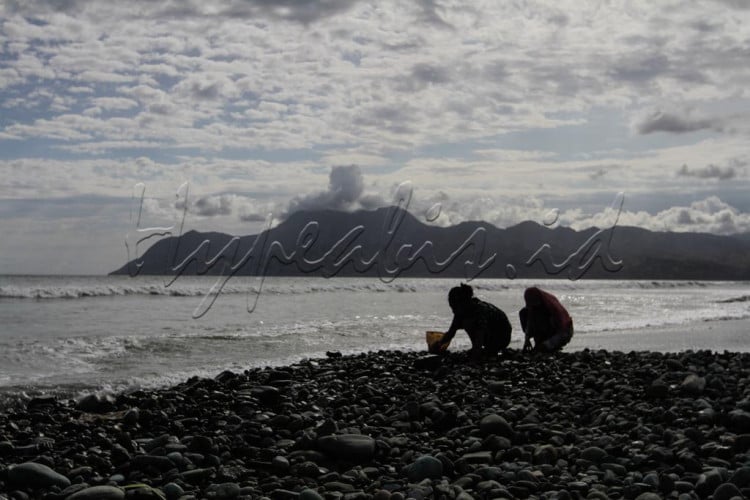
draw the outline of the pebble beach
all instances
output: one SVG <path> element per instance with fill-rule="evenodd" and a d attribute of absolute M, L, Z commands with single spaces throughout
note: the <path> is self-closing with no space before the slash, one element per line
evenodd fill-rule
<path fill-rule="evenodd" d="M 43 396 L 10 404 L 0 412 L 0 499 L 121 499 L 125 498 L 182 499 L 335 499 L 358 500 L 534 498 L 727 499 L 750 497 L 750 353 L 697 351 L 671 353 L 585 350 L 530 356 L 513 349 L 491 361 L 471 362 L 464 351 L 437 356 L 416 352 L 384 351 L 345 356 L 333 351 L 321 359 L 308 359 L 291 365 L 221 373 L 212 378 L 192 378 L 171 388 L 110 395 L 92 394 L 75 401 Z"/>

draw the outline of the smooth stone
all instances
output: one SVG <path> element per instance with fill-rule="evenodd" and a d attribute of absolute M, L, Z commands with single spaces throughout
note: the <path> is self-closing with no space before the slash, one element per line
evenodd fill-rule
<path fill-rule="evenodd" d="M 75 493 L 90 487 L 90 485 L 86 483 L 76 483 L 62 490 L 58 496 L 60 498 L 67 498 Z"/>
<path fill-rule="evenodd" d="M 430 455 L 426 455 L 418 458 L 410 465 L 407 468 L 407 474 L 410 481 L 416 483 L 428 478 L 433 479 L 438 479 L 442 476 L 443 470 L 443 463 L 438 459 Z"/>
<path fill-rule="evenodd" d="M 488 464 L 492 463 L 492 452 L 488 451 L 478 451 L 465 454 L 460 459 L 469 464 Z"/>
<path fill-rule="evenodd" d="M 483 448 L 492 451 L 506 450 L 512 448 L 512 442 L 507 438 L 502 436 L 494 435 L 495 434 L 487 436 L 482 444 Z"/>
<path fill-rule="evenodd" d="M 490 393 L 497 395 L 503 395 L 506 391 L 506 386 L 505 382 L 497 381 L 489 381 L 488 384 L 488 389 Z"/>
<path fill-rule="evenodd" d="M 299 494 L 297 492 L 286 489 L 280 488 L 276 488 L 270 493 L 270 498 L 274 500 L 296 500 L 299 498 Z M 264 499 L 268 497 L 262 497 Z"/>
<path fill-rule="evenodd" d="M 685 393 L 695 396 L 702 394 L 706 386 L 706 379 L 695 374 L 689 374 L 683 381 L 680 386 L 680 389 Z"/>
<path fill-rule="evenodd" d="M 729 412 L 729 427 L 735 432 L 741 434 L 750 432 L 750 412 L 742 410 L 737 409 Z"/>
<path fill-rule="evenodd" d="M 76 407 L 78 410 L 89 413 L 104 413 L 112 411 L 114 408 L 115 399 L 111 395 L 89 394 L 77 402 Z"/>
<path fill-rule="evenodd" d="M 285 472 L 290 469 L 290 464 L 289 460 L 285 457 L 281 456 L 276 456 L 272 459 L 271 464 L 275 470 L 279 470 L 277 471 Z"/>
<path fill-rule="evenodd" d="M 314 429 L 317 435 L 317 436 L 321 436 L 330 435 L 335 433 L 339 431 L 337 423 L 331 419 L 327 419 Z"/>
<path fill-rule="evenodd" d="M 312 489 L 308 488 L 303 490 L 299 493 L 299 500 L 324 500 L 324 497 L 320 495 L 317 491 Z"/>
<path fill-rule="evenodd" d="M 338 481 L 331 481 L 324 484 L 326 490 L 338 492 L 352 492 L 356 489 L 353 485 Z"/>
<path fill-rule="evenodd" d="M 123 487 L 127 490 L 126 496 L 128 499 L 139 500 L 164 500 L 164 496 L 163 492 L 144 484 L 136 484 Z"/>
<path fill-rule="evenodd" d="M 482 418 L 479 425 L 481 432 L 486 435 L 494 434 L 508 438 L 512 438 L 514 433 L 512 427 L 505 418 L 496 414 L 491 414 Z"/>
<path fill-rule="evenodd" d="M 688 481 L 684 481 L 678 480 L 680 481 L 675 481 L 674 485 L 674 489 L 679 493 L 686 493 L 690 492 L 694 490 L 694 484 Z"/>
<path fill-rule="evenodd" d="M 540 446 L 536 447 L 533 453 L 533 463 L 538 464 L 553 464 L 557 462 L 558 456 L 558 452 L 557 448 L 549 444 L 545 444 Z"/>
<path fill-rule="evenodd" d="M 155 455 L 137 455 L 131 458 L 130 465 L 131 467 L 137 470 L 141 470 L 152 467 L 161 471 L 167 471 L 175 467 L 175 464 L 168 457 Z"/>
<path fill-rule="evenodd" d="M 9 455 L 15 452 L 15 448 L 11 441 L 0 441 L 0 457 Z"/>
<path fill-rule="evenodd" d="M 698 480 L 695 485 L 696 492 L 701 496 L 706 496 L 715 490 L 720 485 L 725 482 L 721 471 L 716 468 L 708 470 L 699 476 Z"/>
<path fill-rule="evenodd" d="M 123 500 L 125 497 L 125 492 L 119 488 L 111 486 L 93 486 L 79 491 L 68 497 L 66 500 Z"/>
<path fill-rule="evenodd" d="M 735 471 L 730 480 L 730 482 L 736 485 L 737 487 L 742 488 L 750 485 L 750 467 L 745 466 L 740 468 Z"/>
<path fill-rule="evenodd" d="M 659 477 L 657 473 L 649 473 L 643 477 L 643 483 L 644 483 L 655 489 L 659 489 L 660 485 L 660 482 Z"/>
<path fill-rule="evenodd" d="M 320 436 L 317 441 L 318 445 L 323 452 L 332 457 L 353 462 L 366 462 L 373 458 L 376 448 L 374 439 L 368 436 L 356 434 L 344 434 L 340 435 Z"/>
<path fill-rule="evenodd" d="M 168 500 L 175 500 L 179 498 L 184 495 L 184 491 L 182 487 L 177 484 L 172 482 L 165 485 L 162 489 Z"/>
<path fill-rule="evenodd" d="M 321 470 L 319 466 L 314 462 L 310 461 L 306 461 L 295 465 L 291 467 L 291 473 L 295 476 L 301 477 L 316 478 L 321 475 Z"/>
<path fill-rule="evenodd" d="M 213 474 L 214 470 L 211 468 L 203 468 L 199 469 L 194 469 L 184 472 L 179 475 L 180 478 L 187 483 L 192 484 L 198 484 L 206 478 Z"/>
<path fill-rule="evenodd" d="M 731 483 L 724 483 L 717 487 L 713 494 L 713 500 L 729 500 L 735 497 L 743 498 L 743 494 L 737 486 Z"/>
<path fill-rule="evenodd" d="M 608 454 L 605 450 L 599 447 L 595 446 L 591 446 L 582 450 L 580 456 L 587 461 L 592 462 L 596 464 L 600 464 L 607 458 Z"/>
<path fill-rule="evenodd" d="M 273 386 L 267 386 L 257 386 L 251 389 L 250 393 L 260 402 L 264 404 L 271 404 L 275 403 L 279 401 L 281 397 L 281 391 L 277 388 Z"/>
<path fill-rule="evenodd" d="M 662 399 L 666 398 L 669 394 L 669 386 L 663 379 L 659 378 L 654 380 L 653 380 L 649 387 L 647 387 L 646 392 L 646 396 L 650 398 L 657 399 Z"/>
<path fill-rule="evenodd" d="M 516 477 L 518 480 L 525 481 L 533 483 L 539 483 L 539 478 L 530 470 L 526 469 L 522 469 L 516 473 Z"/>
<path fill-rule="evenodd" d="M 438 355 L 428 355 L 418 358 L 414 363 L 414 368 L 422 370 L 434 370 L 440 367 L 442 361 L 442 357 Z"/>
<path fill-rule="evenodd" d="M 229 483 L 213 484 L 206 488 L 206 496 L 211 499 L 212 498 L 219 500 L 225 500 L 235 498 L 240 495 L 240 487 L 237 483 L 227 482 Z"/>
<path fill-rule="evenodd" d="M 58 473 L 49 467 L 39 463 L 31 462 L 28 462 L 13 466 L 8 471 L 8 478 L 11 483 L 21 487 L 33 489 L 55 486 L 63 489 L 71 485 L 71 481 L 63 475 Z"/>
<path fill-rule="evenodd" d="M 131 408 L 124 414 L 123 418 L 123 422 L 128 425 L 135 426 L 138 422 L 140 417 L 140 413 L 138 408 Z"/>
<path fill-rule="evenodd" d="M 637 500 L 662 500 L 660 495 L 650 492 L 645 492 L 640 494 L 634 499 Z"/>
<path fill-rule="evenodd" d="M 188 447 L 191 452 L 206 454 L 212 453 L 214 445 L 213 441 L 210 437 L 198 435 L 191 440 Z"/>

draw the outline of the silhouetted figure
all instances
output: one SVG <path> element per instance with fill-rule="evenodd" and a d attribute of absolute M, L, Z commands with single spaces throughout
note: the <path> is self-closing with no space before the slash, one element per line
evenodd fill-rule
<path fill-rule="evenodd" d="M 476 357 L 485 356 L 495 356 L 502 350 L 506 349 L 510 342 L 512 327 L 505 313 L 494 305 L 480 300 L 474 297 L 472 286 L 462 284 L 451 289 L 448 296 L 448 302 L 454 314 L 453 321 L 440 344 L 448 344 L 459 329 L 465 329 L 472 343 L 471 355 Z"/>
<path fill-rule="evenodd" d="M 567 311 L 555 296 L 536 287 L 526 288 L 524 293 L 525 307 L 518 311 L 522 327 L 525 334 L 524 351 L 532 350 L 531 339 L 535 340 L 533 350 L 543 352 L 550 352 L 559 350 L 569 342 L 573 335 L 573 322 Z"/>

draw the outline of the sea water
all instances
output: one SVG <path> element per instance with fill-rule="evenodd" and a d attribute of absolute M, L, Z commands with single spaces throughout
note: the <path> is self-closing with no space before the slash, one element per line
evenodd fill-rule
<path fill-rule="evenodd" d="M 173 282 L 164 277 L 0 276 L 0 398 L 15 398 L 47 393 L 69 396 L 100 390 L 116 391 L 156 387 L 182 382 L 191 376 L 214 376 L 224 370 L 241 371 L 252 367 L 287 364 L 306 358 L 324 357 L 327 351 L 353 353 L 377 350 L 425 350 L 425 330 L 446 330 L 452 320 L 446 294 L 459 280 L 437 278 L 423 279 L 396 279 L 388 284 L 376 278 L 268 278 L 232 277 L 217 294 L 217 277 L 184 276 Z M 567 350 L 594 348 L 673 351 L 691 349 L 750 351 L 750 282 L 559 280 L 476 280 L 472 281 L 477 296 L 505 310 L 513 326 L 511 348 L 521 348 L 523 337 L 518 319 L 524 289 L 535 284 L 556 294 L 574 318 L 575 335 Z M 470 345 L 466 335 L 459 331 L 451 349 L 466 349 Z"/>

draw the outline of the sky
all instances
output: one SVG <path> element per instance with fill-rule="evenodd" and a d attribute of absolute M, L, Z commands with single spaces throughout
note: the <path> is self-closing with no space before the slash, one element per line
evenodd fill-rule
<path fill-rule="evenodd" d="M 611 222 L 618 192 L 624 199 L 618 223 L 661 231 L 690 231 L 729 234 L 750 232 L 750 2 L 743 0 L 601 0 L 440 1 L 272 0 L 171 1 L 3 0 L 0 11 L 0 274 L 105 274 L 127 262 L 126 241 L 140 229 L 173 227 L 247 235 L 261 231 L 269 214 L 274 224 L 298 210 L 325 208 L 345 210 L 370 209 L 391 204 L 400 186 L 411 186 L 411 212 L 431 224 L 448 225 L 479 219 L 503 228 L 529 219 L 582 229 Z"/>

